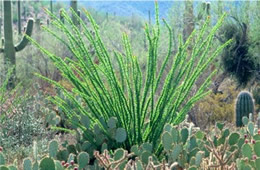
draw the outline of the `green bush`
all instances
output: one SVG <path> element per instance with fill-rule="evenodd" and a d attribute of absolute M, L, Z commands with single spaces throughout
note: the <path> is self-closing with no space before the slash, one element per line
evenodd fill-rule
<path fill-rule="evenodd" d="M 210 79 L 214 72 L 207 78 L 193 96 L 188 97 L 195 82 L 210 63 L 230 41 L 227 42 L 216 49 L 212 53 L 210 52 L 216 30 L 221 26 L 224 16 L 220 20 L 213 28 L 208 35 L 204 35 L 210 20 L 207 21 L 199 32 L 195 30 L 184 44 L 180 39 L 177 55 L 170 60 L 172 52 L 172 31 L 168 24 L 163 20 L 169 32 L 169 45 L 168 52 L 160 68 L 157 61 L 162 56 L 158 56 L 158 44 L 161 31 L 157 4 L 156 6 L 156 24 L 152 29 L 146 23 L 145 32 L 149 46 L 147 54 L 146 72 L 140 70 L 139 58 L 134 55 L 127 35 L 123 33 L 123 45 L 125 49 L 124 53 L 118 52 L 114 49 L 113 54 L 109 53 L 107 49 L 104 45 L 99 33 L 99 28 L 89 13 L 84 11 L 90 22 L 92 27 L 86 26 L 82 20 L 78 17 L 81 24 L 82 32 L 73 24 L 68 14 L 62 9 L 62 14 L 69 25 L 65 25 L 55 16 L 48 11 L 47 12 L 51 17 L 51 23 L 58 29 L 63 32 L 65 36 L 59 37 L 54 30 L 44 26 L 44 29 L 67 46 L 74 56 L 74 59 L 67 58 L 64 60 L 42 47 L 34 40 L 29 37 L 26 37 L 52 60 L 61 73 L 72 85 L 72 89 L 66 89 L 57 82 L 38 75 L 60 88 L 66 98 L 66 101 L 58 96 L 49 99 L 65 112 L 67 117 L 75 129 L 79 129 L 83 132 L 84 140 L 89 142 L 95 148 L 100 150 L 103 143 L 108 143 L 108 149 L 114 149 L 120 147 L 130 150 L 131 146 L 137 144 L 141 144 L 145 142 L 151 143 L 153 147 L 153 152 L 160 154 L 162 150 L 160 142 L 160 136 L 166 123 L 178 124 L 183 121 L 187 113 L 195 103 L 210 92 L 206 89 L 211 83 Z M 96 65 L 85 44 L 86 39 L 93 46 L 97 57 L 100 63 Z M 169 72 L 164 71 L 167 65 L 171 68 Z M 195 43 L 193 48 L 188 48 L 194 40 Z M 159 88 L 159 83 L 163 83 L 163 87 Z M 94 35 L 90 33 L 94 30 Z M 116 63 L 112 63 L 113 58 Z M 74 106 L 72 111 L 71 105 Z"/>

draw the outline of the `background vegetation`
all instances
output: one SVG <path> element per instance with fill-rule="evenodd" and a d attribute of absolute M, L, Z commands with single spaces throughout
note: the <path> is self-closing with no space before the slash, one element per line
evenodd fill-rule
<path fill-rule="evenodd" d="M 100 3 L 87 1 L 77 3 L 81 13 L 80 17 L 90 31 L 88 36 L 84 38 L 84 50 L 88 52 L 91 60 L 97 69 L 109 69 L 108 62 L 101 61 L 101 57 L 94 42 L 86 41 L 87 37 L 91 37 L 97 41 L 99 37 L 95 29 L 91 28 L 91 20 L 84 15 L 83 8 L 87 9 L 99 27 L 99 32 L 103 45 L 98 44 L 101 49 L 105 47 L 109 55 L 113 56 L 114 50 L 122 56 L 129 55 L 137 56 L 139 70 L 126 71 L 124 76 L 143 75 L 142 79 L 144 83 L 152 67 L 147 62 L 147 56 L 151 56 L 151 47 L 157 54 L 153 66 L 159 68 L 153 71 L 155 79 L 164 64 L 165 56 L 169 56 L 161 78 L 158 84 L 158 90 L 156 94 L 151 87 L 150 92 L 155 102 L 169 91 L 164 91 L 167 76 L 175 66 L 171 64 L 182 47 L 187 49 L 187 53 L 182 54 L 189 62 L 192 51 L 201 50 L 197 45 L 208 35 L 224 12 L 228 13 L 219 30 L 213 36 L 208 53 L 213 54 L 215 50 L 230 39 L 234 40 L 218 54 L 190 89 L 183 97 L 182 103 L 174 102 L 180 106 L 179 112 L 197 94 L 206 79 L 216 69 L 216 73 L 212 78 L 212 82 L 205 90 L 213 91 L 198 102 L 189 110 L 185 111 L 189 116 L 189 120 L 197 127 L 209 129 L 218 121 L 223 121 L 230 126 L 235 126 L 235 108 L 237 95 L 243 90 L 251 91 L 254 101 L 256 114 L 259 110 L 260 102 L 260 58 L 259 45 L 260 3 L 256 1 L 232 1 L 194 2 L 190 1 L 178 2 L 159 2 L 160 18 L 164 18 L 168 21 L 168 25 L 163 24 L 161 19 L 157 22 L 154 7 L 154 2 L 112 2 L 104 2 Z M 66 74 L 64 70 L 57 68 L 49 56 L 41 52 L 31 41 L 23 50 L 16 53 L 16 88 L 11 91 L 6 91 L 6 81 L 8 77 L 5 70 L 4 56 L 0 63 L 1 81 L 1 117 L 0 144 L 4 149 L 5 153 L 9 152 L 16 155 L 15 150 L 19 150 L 18 161 L 28 156 L 32 156 L 32 145 L 34 140 L 38 142 L 40 152 L 47 153 L 48 147 L 48 140 L 54 139 L 66 141 L 62 138 L 68 139 L 70 144 L 77 142 L 83 145 L 85 138 L 78 140 L 79 136 L 71 131 L 81 127 L 86 123 L 69 116 L 71 112 L 78 113 L 77 106 L 78 102 L 84 108 L 88 99 L 83 94 L 77 95 L 81 88 L 75 88 L 76 84 L 68 78 L 64 78 Z M 67 48 L 66 44 L 54 38 L 46 29 L 52 30 L 54 34 L 64 40 L 69 40 L 65 29 L 56 28 L 53 17 L 56 16 L 59 22 L 61 7 L 68 13 L 65 25 L 73 35 L 78 33 L 70 27 L 69 19 L 72 15 L 69 10 L 70 2 L 54 1 L 51 9 L 49 1 L 21 1 L 21 17 L 22 33 L 29 18 L 34 18 L 33 32 L 31 38 L 43 47 L 57 56 L 76 65 L 75 56 L 85 57 L 84 54 L 78 54 L 74 51 Z M 127 134 L 139 136 L 123 125 L 123 115 L 110 114 L 114 108 L 112 106 L 104 120 L 96 117 L 91 126 L 94 133 L 95 129 L 93 124 L 97 123 L 105 135 L 104 140 L 100 141 L 101 144 L 90 149 L 93 155 L 95 149 L 101 151 L 105 148 L 117 148 L 122 146 L 130 152 L 132 145 L 147 142 L 153 142 L 152 138 L 147 138 L 150 127 L 145 127 L 150 120 L 146 120 L 150 115 L 144 116 L 146 139 L 130 140 L 122 144 L 114 143 L 106 147 L 102 145 L 112 134 L 116 135 L 116 131 L 124 126 Z M 14 44 L 18 43 L 24 35 L 19 33 L 17 8 L 18 2 L 12 1 L 12 20 Z M 110 75 L 103 74 L 100 78 L 104 83 L 104 87 L 109 95 L 111 87 Z M 120 71 L 124 66 L 120 66 L 116 58 L 111 57 L 111 67 L 115 70 L 114 74 L 119 77 Z M 167 85 L 168 90 L 178 87 L 175 82 L 181 87 L 181 80 L 186 78 L 178 79 L 174 76 L 175 80 Z M 0 36 L 4 37 L 3 3 L 0 4 L 1 16 L 0 23 L 1 27 Z M 131 88 L 138 91 L 138 87 L 134 87 L 134 76 L 128 90 L 125 90 L 126 98 L 130 96 Z M 79 81 L 94 76 L 84 77 L 72 66 L 71 68 Z M 114 130 L 106 129 L 107 125 L 101 122 L 118 122 Z M 60 84 L 62 89 L 36 75 L 41 75 Z M 157 153 L 164 152 L 159 139 L 153 143 L 160 148 Z M 185 42 L 192 33 L 193 29 L 198 30 L 186 46 Z M 160 138 L 164 128 L 163 122 L 156 138 Z M 44 8 L 52 10 L 53 16 L 46 14 Z M 205 36 L 198 40 L 199 32 L 205 31 Z M 45 98 L 55 97 L 58 102 L 51 102 Z M 151 42 L 145 37 L 149 34 L 155 46 L 151 46 Z M 203 30 L 203 26 L 208 19 L 209 24 L 207 29 Z M 8 161 L 13 162 L 12 154 L 8 154 Z M 114 85 L 124 80 L 119 78 L 114 81 Z M 81 32 L 85 31 L 82 24 L 78 27 Z M 165 113 L 170 113 L 171 107 L 166 107 Z M 99 93 L 101 89 L 94 91 L 92 97 Z M 157 27 L 154 30 L 150 29 L 154 23 Z M 105 97 L 96 103 L 107 101 Z M 175 125 L 185 118 L 182 116 Z M 138 98 L 132 98 L 132 102 L 142 98 Z M 199 59 L 194 61 L 195 65 L 199 63 Z M 122 34 L 126 35 L 122 43 Z M 79 43 L 75 39 L 73 45 Z M 161 34 L 155 34 L 159 29 Z M 147 109 L 152 112 L 153 107 Z M 175 68 L 180 71 L 184 68 Z M 177 89 L 173 96 L 178 94 Z M 136 113 L 131 110 L 132 116 Z M 134 60 L 130 64 L 135 65 Z M 72 91 L 72 87 L 78 91 Z M 71 98 L 77 98 L 76 102 Z M 123 97 L 120 95 L 114 98 Z M 151 77 L 151 82 L 155 82 Z M 86 112 L 90 112 L 88 107 Z M 196 71 L 195 67 L 191 70 Z M 5 44 L 1 45 L 2 49 Z M 172 44 L 171 48 L 167 48 Z"/>

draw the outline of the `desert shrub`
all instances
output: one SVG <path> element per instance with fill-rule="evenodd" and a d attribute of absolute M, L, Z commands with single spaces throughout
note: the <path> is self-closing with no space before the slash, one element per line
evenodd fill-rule
<path fill-rule="evenodd" d="M 12 148 L 22 146 L 27 146 L 31 145 L 33 140 L 39 140 L 44 137 L 47 138 L 52 136 L 52 132 L 48 132 L 45 128 L 47 124 L 45 118 L 49 114 L 43 111 L 49 110 L 45 107 L 47 107 L 45 97 L 39 89 L 38 85 L 32 86 L 35 88 L 30 88 L 29 91 L 21 87 L 21 84 L 19 84 L 12 90 L 5 90 L 7 85 L 8 81 L 4 81 L 1 88 L 1 100 L 0 106 L 1 110 L 0 121 L 0 146 L 7 148 L 5 149 Z M 37 93 L 34 92 L 37 91 Z"/>
<path fill-rule="evenodd" d="M 233 41 L 230 45 L 225 48 L 221 57 L 222 63 L 223 63 L 224 71 L 226 72 L 235 78 L 240 85 L 246 85 L 251 79 L 254 75 L 254 73 L 256 69 L 256 60 L 254 56 L 249 49 L 250 45 L 252 45 L 248 37 L 248 25 L 245 23 L 233 17 L 233 18 L 228 19 L 225 23 L 222 29 L 222 34 L 224 42 L 225 41 L 231 39 L 233 39 Z"/>
<path fill-rule="evenodd" d="M 230 80 L 226 80 L 223 84 L 221 88 L 220 87 L 221 92 L 215 94 L 213 93 L 207 96 L 199 102 L 198 107 L 197 119 L 197 123 L 201 128 L 205 128 L 205 126 L 210 126 L 215 124 L 215 122 L 220 121 L 226 121 L 231 123 L 234 121 L 235 111 L 234 113 L 235 103 L 235 99 L 240 91 L 237 91 L 236 88 L 235 83 Z"/>
<path fill-rule="evenodd" d="M 1 118 L 0 141 L 0 146 L 8 148 L 21 145 L 26 146 L 31 145 L 33 140 L 35 140 L 48 137 L 48 133 L 45 128 L 44 118 L 42 114 L 40 114 L 41 110 L 40 111 L 41 108 L 34 102 L 36 102 L 34 98 L 35 97 L 26 96 L 23 96 L 19 97 L 20 103 L 14 106 L 13 104 L 13 109 L 7 112 L 3 113 L 5 116 Z"/>
<path fill-rule="evenodd" d="M 112 56 L 104 45 L 99 33 L 99 28 L 89 13 L 84 11 L 92 25 L 92 28 L 87 27 L 81 19 L 74 13 L 81 23 L 82 33 L 77 27 L 73 25 L 69 16 L 63 9 L 62 14 L 71 27 L 62 23 L 58 18 L 47 11 L 51 16 L 53 25 L 64 33 L 65 37 L 61 38 L 54 31 L 46 27 L 43 28 L 67 46 L 74 56 L 73 60 L 69 58 L 63 59 L 48 51 L 42 47 L 34 40 L 29 37 L 26 37 L 52 60 L 55 65 L 66 79 L 73 85 L 72 89 L 68 90 L 55 81 L 49 79 L 39 75 L 59 88 L 66 97 L 66 102 L 58 96 L 49 99 L 59 106 L 66 114 L 73 126 L 77 129 L 82 130 L 84 139 L 88 141 L 99 150 L 103 143 L 109 142 L 108 149 L 117 148 L 121 146 L 129 150 L 133 144 L 140 144 L 144 142 L 150 142 L 153 146 L 153 151 L 159 154 L 162 150 L 159 139 L 164 127 L 166 123 L 178 124 L 184 120 L 185 116 L 194 103 L 209 93 L 207 88 L 210 84 L 210 79 L 214 72 L 204 80 L 204 82 L 193 95 L 188 99 L 187 97 L 190 92 L 193 85 L 210 63 L 230 41 L 227 42 L 219 47 L 213 52 L 209 54 L 209 50 L 213 42 L 215 32 L 221 25 L 224 15 L 209 34 L 204 34 L 209 23 L 209 19 L 198 33 L 196 29 L 184 44 L 180 39 L 179 48 L 174 60 L 169 63 L 169 59 L 171 55 L 172 41 L 172 31 L 168 24 L 163 20 L 169 32 L 169 47 L 168 52 L 161 67 L 158 67 L 158 43 L 161 32 L 158 14 L 158 8 L 156 7 L 157 12 L 155 25 L 152 29 L 146 24 L 145 31 L 149 47 L 147 54 L 146 72 L 141 71 L 138 58 L 132 53 L 132 49 L 127 35 L 123 33 L 123 45 L 125 49 L 124 53 L 114 51 Z M 100 63 L 95 65 L 84 41 L 88 40 L 93 46 Z M 166 77 L 161 90 L 157 87 L 162 80 L 162 74 Z M 192 40 L 196 41 L 194 47 L 188 50 L 187 48 Z M 171 69 L 169 72 L 165 72 L 165 68 L 168 63 Z M 111 62 L 114 57 L 116 62 L 116 67 Z M 71 104 L 76 107 L 72 111 Z M 90 30 L 94 31 L 95 35 L 91 34 Z"/>

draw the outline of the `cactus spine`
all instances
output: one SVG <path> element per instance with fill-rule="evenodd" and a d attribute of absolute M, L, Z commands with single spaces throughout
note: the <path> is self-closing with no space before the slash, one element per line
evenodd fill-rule
<path fill-rule="evenodd" d="M 16 65 L 15 53 L 20 51 L 24 49 L 26 46 L 28 42 L 28 40 L 24 35 L 21 41 L 16 45 L 14 45 L 13 41 L 12 22 L 11 1 L 3 1 L 4 11 L 4 47 L 0 49 L 0 52 L 4 53 L 4 58 L 5 74 L 7 73 L 9 68 L 12 67 L 14 67 L 14 69 L 11 76 L 9 80 L 8 87 L 10 89 L 14 88 L 15 76 L 15 63 Z M 27 23 L 27 27 L 26 32 L 27 35 L 31 36 L 33 27 L 33 19 L 29 19 Z"/>
<path fill-rule="evenodd" d="M 252 96 L 249 92 L 243 91 L 241 92 L 240 92 L 237 98 L 235 112 L 236 110 L 236 125 L 237 127 L 241 127 L 243 125 L 242 120 L 242 119 L 244 116 L 249 117 L 249 113 L 254 113 L 254 105 Z"/>

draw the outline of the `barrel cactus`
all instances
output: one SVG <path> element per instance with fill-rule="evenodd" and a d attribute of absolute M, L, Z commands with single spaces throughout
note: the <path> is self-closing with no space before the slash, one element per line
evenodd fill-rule
<path fill-rule="evenodd" d="M 237 97 L 235 110 L 236 114 L 236 125 L 237 127 L 241 127 L 243 125 L 242 120 L 242 119 L 244 116 L 249 117 L 249 113 L 254 113 L 254 104 L 253 99 L 251 93 L 250 93 L 246 91 L 243 91 L 239 93 L 238 97 Z"/>

